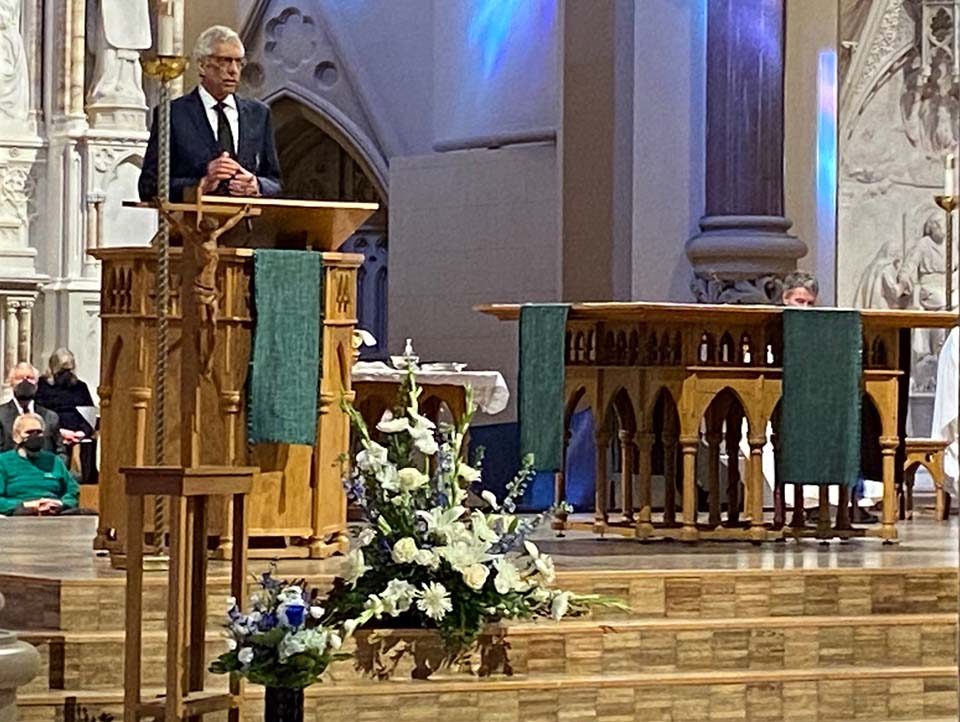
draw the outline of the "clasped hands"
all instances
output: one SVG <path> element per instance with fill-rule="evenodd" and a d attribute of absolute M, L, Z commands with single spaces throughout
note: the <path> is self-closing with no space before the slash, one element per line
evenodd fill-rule
<path fill-rule="evenodd" d="M 60 500 L 48 498 L 42 498 L 37 500 L 25 502 L 22 505 L 24 509 L 33 511 L 39 515 L 54 513 L 58 512 L 62 508 L 63 504 Z"/>
<path fill-rule="evenodd" d="M 242 167 L 239 163 L 225 152 L 207 164 L 207 172 L 201 182 L 201 194 L 216 192 L 222 181 L 227 180 L 229 194 L 235 196 L 260 196 L 259 182 L 256 176 Z"/>

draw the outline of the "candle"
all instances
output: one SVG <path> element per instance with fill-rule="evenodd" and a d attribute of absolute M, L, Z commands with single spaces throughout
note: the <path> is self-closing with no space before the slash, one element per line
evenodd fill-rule
<path fill-rule="evenodd" d="M 170 0 L 161 3 L 158 16 L 157 39 L 157 44 L 158 54 L 162 56 L 170 56 L 174 55 L 174 30 L 175 26 L 174 3 Z"/>
<path fill-rule="evenodd" d="M 944 195 L 950 197 L 956 196 L 956 159 L 953 153 L 946 155 L 945 166 L 944 189 Z"/>

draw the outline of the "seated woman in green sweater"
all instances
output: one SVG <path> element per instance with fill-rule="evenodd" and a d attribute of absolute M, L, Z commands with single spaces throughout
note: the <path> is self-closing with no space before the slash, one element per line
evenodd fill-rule
<path fill-rule="evenodd" d="M 76 512 L 78 504 L 79 487 L 61 459 L 53 453 L 44 449 L 44 423 L 40 416 L 30 413 L 18 417 L 13 426 L 13 439 L 17 448 L 0 454 L 0 515 L 54 515 Z"/>

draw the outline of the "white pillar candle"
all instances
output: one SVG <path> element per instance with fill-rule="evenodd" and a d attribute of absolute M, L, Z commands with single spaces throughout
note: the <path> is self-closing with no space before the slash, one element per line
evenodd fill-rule
<path fill-rule="evenodd" d="M 157 38 L 157 50 L 159 55 L 164 56 L 172 56 L 174 52 L 175 12 L 174 3 L 170 0 L 161 3 L 158 15 Z"/>
<path fill-rule="evenodd" d="M 956 195 L 956 157 L 952 154 L 947 154 L 945 162 L 944 191 L 944 195 L 950 197 Z"/>

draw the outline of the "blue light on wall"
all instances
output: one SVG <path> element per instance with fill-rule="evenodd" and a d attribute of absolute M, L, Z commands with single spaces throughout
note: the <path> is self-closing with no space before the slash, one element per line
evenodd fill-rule
<path fill-rule="evenodd" d="M 511 45 L 522 47 L 534 33 L 546 33 L 551 29 L 555 13 L 556 0 L 475 0 L 474 8 L 468 29 L 469 45 L 478 51 L 482 75 L 487 79 L 496 72 Z"/>
<path fill-rule="evenodd" d="M 816 159 L 816 196 L 818 235 L 821 239 L 834 237 L 836 218 L 838 144 L 837 137 L 837 55 L 834 49 L 820 51 L 818 64 L 817 152 Z"/>

